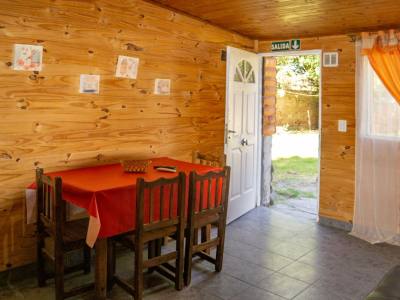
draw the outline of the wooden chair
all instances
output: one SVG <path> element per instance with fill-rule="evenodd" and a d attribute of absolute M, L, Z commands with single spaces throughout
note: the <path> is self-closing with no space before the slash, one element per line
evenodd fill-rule
<path fill-rule="evenodd" d="M 215 265 L 215 271 L 220 272 L 222 268 L 225 236 L 226 220 L 228 205 L 229 189 L 230 171 L 230 167 L 226 167 L 221 172 L 209 172 L 203 176 L 191 171 L 189 180 L 189 197 L 187 226 L 185 252 L 185 264 L 184 279 L 185 285 L 189 285 L 191 280 L 192 256 L 198 256 Z M 200 243 L 194 244 L 196 229 L 202 228 L 211 224 L 217 225 L 218 231 L 217 238 L 204 240 Z M 215 258 L 209 255 L 206 250 L 217 247 L 216 256 Z"/>
<path fill-rule="evenodd" d="M 202 153 L 198 151 L 194 151 L 192 157 L 192 162 L 195 163 L 205 165 L 218 167 L 222 167 L 225 166 L 225 155 L 219 157 L 209 154 Z"/>
<path fill-rule="evenodd" d="M 49 177 L 43 174 L 43 169 L 37 168 L 36 172 L 37 196 L 37 249 L 38 271 L 38 283 L 40 287 L 45 286 L 47 279 L 54 277 L 55 281 L 55 291 L 56 295 L 55 299 L 59 300 L 74 296 L 94 288 L 94 283 L 84 285 L 73 289 L 69 291 L 64 291 L 64 274 L 82 270 L 85 274 L 90 273 L 90 264 L 91 256 L 90 249 L 86 244 L 86 235 L 88 224 L 88 219 L 82 219 L 69 222 L 66 221 L 66 203 L 62 198 L 62 182 L 61 178 L 57 177 L 53 180 Z M 84 259 L 83 263 L 70 267 L 64 267 L 64 256 L 67 252 L 82 249 Z M 46 274 L 45 269 L 45 258 L 54 265 L 54 274 Z"/>
<path fill-rule="evenodd" d="M 130 239 L 126 234 L 113 239 L 118 242 L 134 250 L 135 254 L 134 271 L 134 284 L 133 286 L 126 281 L 115 274 L 115 246 L 110 250 L 113 254 L 112 260 L 109 269 L 112 273 L 109 279 L 109 287 L 115 283 L 134 296 L 135 300 L 142 300 L 143 288 L 143 272 L 145 269 L 158 272 L 175 283 L 175 288 L 180 291 L 183 287 L 184 255 L 185 208 L 185 194 L 186 176 L 182 171 L 178 176 L 170 179 L 162 178 L 148 183 L 141 178 L 137 179 L 136 190 L 136 227 Z M 165 254 L 161 254 L 161 239 L 174 234 L 177 238 L 175 251 Z M 143 254 L 145 244 L 148 244 L 148 259 L 144 261 Z M 175 266 L 168 263 L 172 260 L 175 260 Z"/>
<path fill-rule="evenodd" d="M 192 160 L 193 163 L 210 166 L 217 167 L 224 167 L 225 165 L 225 154 L 220 157 L 219 157 L 209 154 L 202 153 L 198 151 L 194 151 L 193 153 Z M 211 232 L 212 228 L 211 224 L 208 224 L 208 225 L 202 228 L 201 229 L 201 241 L 204 242 L 211 239 Z M 198 229 L 195 230 L 194 243 L 197 244 L 198 242 Z M 205 253 L 209 254 L 211 253 L 208 249 Z"/>

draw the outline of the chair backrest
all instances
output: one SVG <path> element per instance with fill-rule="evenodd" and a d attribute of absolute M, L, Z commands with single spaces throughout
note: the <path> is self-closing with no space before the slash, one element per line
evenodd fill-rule
<path fill-rule="evenodd" d="M 194 163 L 211 166 L 217 167 L 221 167 L 225 166 L 225 156 L 218 157 L 213 155 L 209 154 L 202 153 L 198 151 L 194 151 L 193 153 L 192 162 Z"/>
<path fill-rule="evenodd" d="M 50 177 L 43 174 L 43 169 L 37 167 L 36 172 L 37 200 L 37 216 L 38 226 L 43 226 L 49 230 L 54 234 L 59 234 L 62 236 L 64 229 L 64 225 L 66 218 L 66 203 L 62 199 L 62 180 L 59 176 L 52 179 Z"/>
<path fill-rule="evenodd" d="M 136 191 L 136 231 L 147 231 L 154 230 L 168 226 L 172 226 L 184 221 L 185 211 L 185 193 L 186 177 L 185 173 L 180 172 L 178 176 L 171 178 L 163 178 L 153 181 L 146 181 L 142 178 L 137 178 Z"/>
<path fill-rule="evenodd" d="M 189 185 L 189 216 L 192 215 L 203 214 L 203 215 L 215 213 L 226 213 L 228 205 L 230 173 L 230 167 L 228 166 L 219 171 L 212 171 L 205 174 L 198 174 L 195 172 L 190 172 Z"/>

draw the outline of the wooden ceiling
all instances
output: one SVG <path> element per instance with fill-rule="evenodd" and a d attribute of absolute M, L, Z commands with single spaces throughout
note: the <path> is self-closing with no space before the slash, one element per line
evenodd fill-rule
<path fill-rule="evenodd" d="M 192 0 L 152 0 L 173 9 L 200 18 L 213 24 L 255 39 L 265 40 L 300 37 L 319 36 L 354 33 L 364 31 L 400 27 L 400 0 Z"/>

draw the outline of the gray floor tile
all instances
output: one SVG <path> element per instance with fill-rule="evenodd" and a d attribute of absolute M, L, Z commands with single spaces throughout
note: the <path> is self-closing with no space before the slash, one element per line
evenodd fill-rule
<path fill-rule="evenodd" d="M 170 288 L 165 290 L 160 290 L 154 293 L 149 295 L 145 295 L 144 299 L 149 300 L 163 300 L 167 299 L 182 300 L 219 300 L 223 299 L 214 295 L 208 294 L 201 290 L 196 288 L 189 287 L 182 290 L 183 291 L 178 291 Z"/>
<path fill-rule="evenodd" d="M 316 281 L 313 286 L 331 291 L 336 291 L 334 292 L 344 298 L 355 299 L 364 299 L 373 288 L 375 287 L 375 283 L 371 282 L 358 280 L 353 277 L 345 272 L 344 268 L 342 273 L 335 276 L 326 277 L 326 276 Z"/>
<path fill-rule="evenodd" d="M 327 269 L 322 269 L 322 267 L 316 267 L 312 266 L 299 262 L 293 262 L 293 263 L 280 270 L 279 273 L 286 275 L 292 278 L 300 280 L 311 284 L 321 277 L 321 274 Z"/>
<path fill-rule="evenodd" d="M 229 299 L 249 288 L 250 286 L 242 281 L 224 274 L 216 274 L 212 277 L 199 283 L 196 287 L 206 294 L 210 294 L 219 297 L 223 299 Z"/>
<path fill-rule="evenodd" d="M 240 294 L 232 298 L 232 300 L 283 300 L 286 298 L 283 298 L 277 295 L 275 295 L 262 289 L 261 289 L 254 287 L 249 287 L 251 288 L 247 289 Z"/>
<path fill-rule="evenodd" d="M 249 262 L 275 271 L 279 270 L 293 262 L 293 260 L 277 254 L 266 250 L 262 250 L 237 241 L 231 241 L 226 244 L 225 252 L 230 255 L 234 256 Z"/>
<path fill-rule="evenodd" d="M 282 243 L 270 245 L 270 251 L 291 259 L 295 260 L 303 256 L 312 250 L 308 247 L 305 247 L 294 243 L 288 242 L 282 242 Z"/>
<path fill-rule="evenodd" d="M 297 295 L 309 286 L 309 284 L 295 279 L 279 273 L 276 273 L 256 284 L 258 287 L 285 298 L 290 299 Z"/>
<path fill-rule="evenodd" d="M 338 295 L 333 292 L 323 288 L 311 286 L 305 290 L 293 299 L 298 300 L 350 300 L 350 299 L 343 296 Z"/>
<path fill-rule="evenodd" d="M 250 284 L 253 284 L 262 280 L 266 278 L 274 273 L 272 270 L 250 263 L 239 258 L 235 257 L 225 254 L 224 257 L 224 264 L 222 272 Z"/>

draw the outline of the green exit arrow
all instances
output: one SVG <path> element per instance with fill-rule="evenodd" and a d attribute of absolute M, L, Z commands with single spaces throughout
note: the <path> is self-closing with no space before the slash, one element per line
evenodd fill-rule
<path fill-rule="evenodd" d="M 291 49 L 295 50 L 299 50 L 301 48 L 301 44 L 300 40 L 296 39 L 297 40 L 291 40 Z"/>

